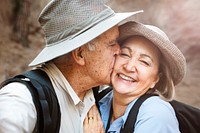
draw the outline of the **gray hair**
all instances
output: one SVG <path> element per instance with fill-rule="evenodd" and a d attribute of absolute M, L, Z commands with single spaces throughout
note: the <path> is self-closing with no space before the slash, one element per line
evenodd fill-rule
<path fill-rule="evenodd" d="M 95 51 L 96 50 L 96 46 L 95 39 L 87 43 L 87 48 L 88 46 L 89 51 Z"/>

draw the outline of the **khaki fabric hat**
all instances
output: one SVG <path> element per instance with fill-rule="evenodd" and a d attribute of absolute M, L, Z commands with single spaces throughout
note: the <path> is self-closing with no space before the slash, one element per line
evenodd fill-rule
<path fill-rule="evenodd" d="M 160 29 L 154 26 L 150 25 L 145 25 L 137 22 L 131 21 L 133 22 L 128 22 L 124 24 L 119 27 L 120 34 L 120 38 L 119 41 L 121 42 L 131 36 L 138 35 L 142 36 L 148 39 L 149 40 L 159 49 L 166 60 L 167 62 L 165 63 L 169 64 L 171 75 L 172 73 L 172 79 L 175 85 L 176 85 L 183 79 L 186 72 L 186 61 L 184 56 L 181 51 L 177 48 L 177 46 L 170 41 L 165 33 Z"/>
<path fill-rule="evenodd" d="M 115 13 L 112 9 L 107 6 L 100 0 L 53 0 L 44 8 L 39 17 L 39 21 L 43 30 L 45 34 L 46 46 L 38 55 L 28 66 L 33 66 L 41 64 L 68 53 L 77 48 L 87 43 L 103 33 L 109 29 L 116 25 L 123 20 L 142 11 L 123 13 Z"/>

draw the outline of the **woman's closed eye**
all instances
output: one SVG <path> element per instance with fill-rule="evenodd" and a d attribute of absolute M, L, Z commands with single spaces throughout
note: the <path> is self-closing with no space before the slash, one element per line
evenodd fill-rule
<path fill-rule="evenodd" d="M 121 57 L 130 58 L 132 57 L 128 54 L 123 52 L 121 52 L 119 54 Z"/>
<path fill-rule="evenodd" d="M 152 57 L 146 54 L 141 54 L 140 57 L 139 61 L 143 64 L 147 66 L 152 66 L 153 61 Z"/>
<path fill-rule="evenodd" d="M 149 61 L 144 60 L 140 60 L 141 63 L 147 66 L 150 66 L 152 64 L 148 62 Z"/>
<path fill-rule="evenodd" d="M 131 53 L 129 49 L 125 47 L 123 48 L 121 48 L 119 55 L 122 57 L 127 58 L 131 58 Z"/>

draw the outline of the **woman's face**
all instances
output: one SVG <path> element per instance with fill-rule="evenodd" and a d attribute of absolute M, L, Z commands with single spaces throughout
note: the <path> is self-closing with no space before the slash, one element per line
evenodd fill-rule
<path fill-rule="evenodd" d="M 145 93 L 148 89 L 153 88 L 158 81 L 159 79 L 158 73 L 159 71 L 159 59 L 160 53 L 158 49 L 148 40 L 142 37 L 138 36 L 133 36 L 125 41 L 122 46 L 121 49 L 120 54 L 117 56 L 113 72 L 111 78 L 114 90 L 116 92 L 120 94 L 139 96 Z"/>

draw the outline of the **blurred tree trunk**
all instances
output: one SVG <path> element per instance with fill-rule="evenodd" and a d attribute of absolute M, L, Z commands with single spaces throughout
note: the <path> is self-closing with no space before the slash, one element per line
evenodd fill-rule
<path fill-rule="evenodd" d="M 22 44 L 25 47 L 29 47 L 28 35 L 29 33 L 29 22 L 30 10 L 31 0 L 14 0 L 13 5 L 14 3 L 13 7 L 14 5 L 13 12 L 13 18 L 11 19 L 14 24 L 13 28 L 14 36 L 12 38 L 13 40 L 18 42 Z"/>
<path fill-rule="evenodd" d="M 38 16 L 42 9 L 50 0 L 4 0 L 0 0 L 0 31 L 4 31 L 4 33 L 0 34 L 0 38 L 4 37 L 3 36 L 3 35 L 8 36 L 4 39 L 0 39 L 3 40 L 7 39 L 6 38 L 19 44 L 20 44 L 25 47 L 29 47 L 29 46 L 31 42 L 30 35 L 40 32 L 40 28 L 41 29 L 37 20 Z"/>

